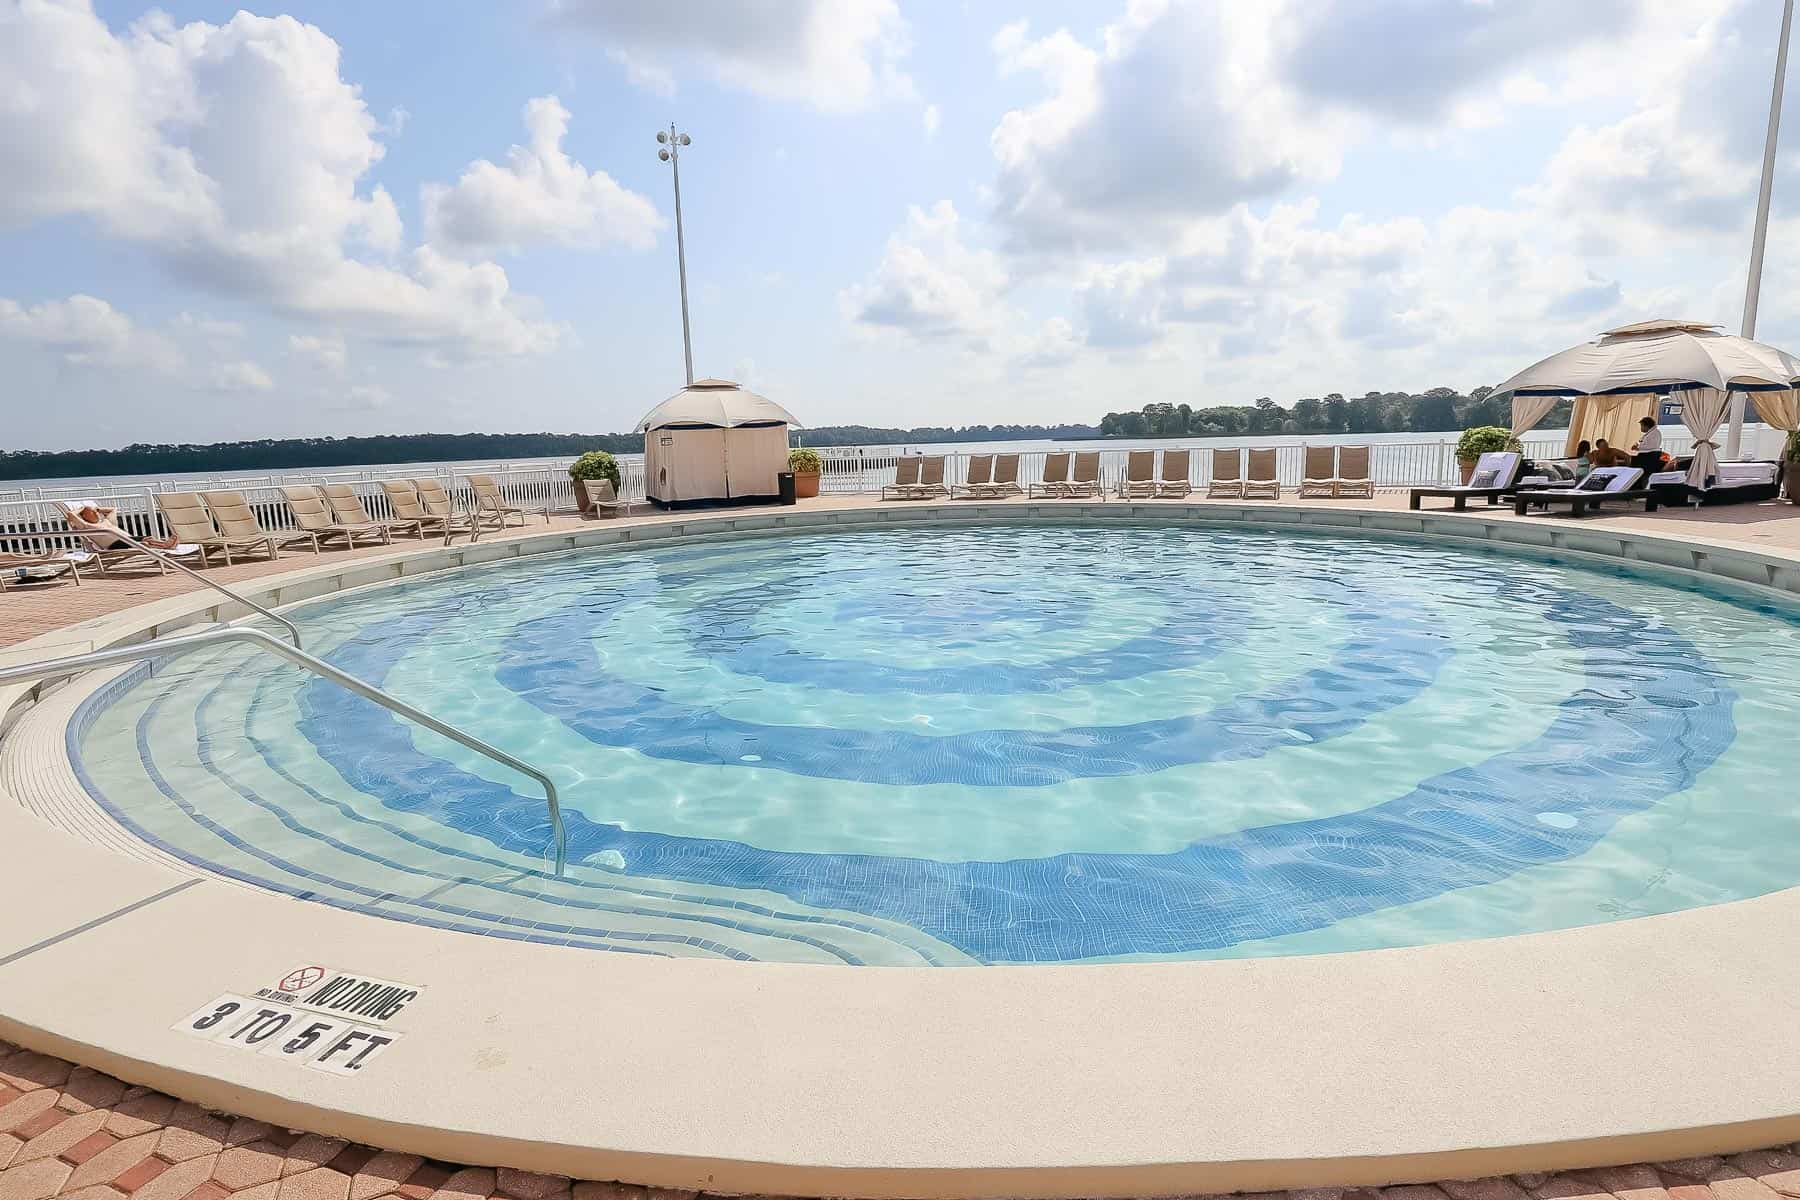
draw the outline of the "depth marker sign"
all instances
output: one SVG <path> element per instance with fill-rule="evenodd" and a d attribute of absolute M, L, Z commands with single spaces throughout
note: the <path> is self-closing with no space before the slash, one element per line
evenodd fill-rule
<path fill-rule="evenodd" d="M 423 992 L 421 987 L 315 965 L 302 965 L 285 974 L 273 987 L 259 988 L 252 997 L 236 993 L 223 993 L 173 1026 L 194 1036 L 281 1059 L 340 1076 L 354 1077 L 402 1036 L 385 1026 Z"/>

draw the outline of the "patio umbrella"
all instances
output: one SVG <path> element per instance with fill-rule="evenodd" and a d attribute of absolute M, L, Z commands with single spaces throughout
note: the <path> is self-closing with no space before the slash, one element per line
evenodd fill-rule
<path fill-rule="evenodd" d="M 782 423 L 801 428 L 799 422 L 782 407 L 762 396 L 745 390 L 735 382 L 709 378 L 696 381 L 655 407 L 644 417 L 634 432 L 640 433 L 670 427 L 735 428 L 739 426 Z"/>
<path fill-rule="evenodd" d="M 1661 318 L 1607 331 L 1599 339 L 1552 355 L 1501 383 L 1495 392 L 1513 392 L 1514 432 L 1520 432 L 1539 421 L 1559 396 L 1601 397 L 1602 412 L 1616 408 L 1629 396 L 1649 397 L 1673 391 L 1683 395 L 1683 420 L 1695 437 L 1695 454 L 1688 481 L 1698 487 L 1716 471 L 1716 445 L 1712 439 L 1724 416 L 1729 391 L 1790 392 L 1800 377 L 1800 358 L 1761 342 L 1720 333 L 1717 326 Z M 1573 422 L 1571 440 L 1578 436 L 1580 421 Z"/>

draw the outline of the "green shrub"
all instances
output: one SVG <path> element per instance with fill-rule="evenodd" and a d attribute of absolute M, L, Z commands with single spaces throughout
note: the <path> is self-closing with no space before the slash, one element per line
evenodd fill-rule
<path fill-rule="evenodd" d="M 1791 462 L 1800 462 L 1800 429 L 1788 433 L 1785 446 L 1785 458 Z"/>
<path fill-rule="evenodd" d="M 593 480 L 604 478 L 611 480 L 616 494 L 622 490 L 621 472 L 617 461 L 612 454 L 605 451 L 597 450 L 584 453 L 569 467 L 569 474 L 572 480 Z"/>
<path fill-rule="evenodd" d="M 1462 462 L 1474 461 L 1484 453 L 1521 449 L 1521 444 L 1508 429 L 1496 426 L 1481 426 L 1465 430 L 1460 437 L 1456 449 L 1456 458 Z"/>
<path fill-rule="evenodd" d="M 817 450 L 802 447 L 790 449 L 788 456 L 788 467 L 790 471 L 799 474 L 819 474 L 822 469 L 822 460 Z"/>

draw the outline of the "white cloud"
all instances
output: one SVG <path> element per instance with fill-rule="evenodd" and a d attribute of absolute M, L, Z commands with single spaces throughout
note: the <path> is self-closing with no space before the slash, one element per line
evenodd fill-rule
<path fill-rule="evenodd" d="M 387 191 L 364 181 L 383 154 L 378 127 L 355 86 L 341 78 L 338 45 L 319 29 L 288 17 L 263 18 L 240 12 L 221 26 L 197 21 L 182 26 L 155 12 L 119 34 L 107 28 L 85 0 L 31 0 L 0 8 L 0 176 L 0 228 L 68 214 L 86 216 L 105 234 L 140 245 L 186 283 L 262 303 L 279 313 L 354 326 L 374 338 L 427 344 L 462 357 L 531 353 L 553 346 L 562 332 L 510 297 L 503 272 L 491 263 L 479 286 L 443 269 L 423 246 L 395 263 L 405 239 L 398 211 Z"/>
<path fill-rule="evenodd" d="M 208 376 L 208 382 L 213 389 L 224 392 L 265 391 L 272 390 L 274 383 L 268 373 L 255 363 L 247 360 L 214 365 Z"/>
<path fill-rule="evenodd" d="M 470 164 L 454 185 L 428 185 L 422 193 L 427 242 L 466 253 L 510 249 L 536 242 L 591 247 L 614 243 L 638 249 L 651 247 L 664 222 L 648 198 L 622 187 L 603 171 L 590 172 L 567 156 L 562 146 L 571 115 L 553 95 L 530 100 L 522 112 L 529 143 L 510 147 L 505 167 L 481 159 Z"/>
<path fill-rule="evenodd" d="M 941 113 L 937 104 L 927 104 L 922 113 L 922 121 L 925 134 L 927 138 L 935 138 L 939 130 L 941 122 Z"/>
<path fill-rule="evenodd" d="M 382 409 L 392 401 L 392 395 L 386 388 L 371 384 L 352 385 L 346 396 L 353 406 L 371 409 Z"/>
<path fill-rule="evenodd" d="M 1336 178 L 1344 155 L 1383 132 L 1420 134 L 1500 123 L 1512 107 L 1544 104 L 1553 77 L 1558 88 L 1593 88 L 1597 73 L 1616 88 L 1639 27 L 1669 20 L 1656 0 L 1525 0 L 1504 4 L 1426 0 L 1271 0 L 1249 4 L 1200 3 L 1195 0 L 1133 0 L 1093 45 L 1062 29 L 1035 39 L 1023 21 L 1001 28 L 993 44 L 1002 75 L 1037 74 L 1046 88 L 1038 103 L 1006 113 L 992 134 L 997 214 L 1015 248 L 1062 251 L 1159 247 L 1194 221 Z M 1581 57 L 1604 40 L 1605 65 Z"/>
<path fill-rule="evenodd" d="M 214 340 L 234 340 L 242 337 L 246 329 L 241 322 L 216 318 L 184 311 L 177 316 L 176 323 L 181 330 Z"/>
<path fill-rule="evenodd" d="M 610 57 L 624 65 L 632 82 L 663 95 L 673 94 L 678 79 L 695 69 L 721 84 L 763 96 L 802 102 L 827 111 L 856 111 L 882 98 L 913 99 L 915 87 L 901 66 L 911 49 L 910 33 L 895 0 L 686 0 L 682 3 L 615 3 L 610 0 L 549 0 L 550 21 L 556 26 L 588 31 L 606 46 Z"/>
<path fill-rule="evenodd" d="M 73 364 L 115 368 L 145 369 L 170 374 L 181 369 L 184 359 L 179 349 L 166 338 L 139 328 L 129 318 L 105 301 L 89 295 L 75 294 L 63 300 L 50 300 L 26 307 L 11 299 L 0 298 L 0 337 L 40 347 Z"/>
<path fill-rule="evenodd" d="M 290 335 L 288 339 L 288 354 L 307 362 L 312 367 L 340 375 L 348 364 L 348 351 L 344 338 L 338 334 L 321 335 Z"/>
<path fill-rule="evenodd" d="M 950 340 L 983 347 L 998 327 L 1000 297 L 1009 281 L 996 253 L 969 248 L 962 240 L 959 217 L 951 202 L 943 199 L 931 209 L 911 208 L 904 228 L 889 238 L 883 259 L 869 280 L 846 289 L 840 296 L 841 307 L 852 326 L 867 332 L 894 332 L 925 340 Z"/>

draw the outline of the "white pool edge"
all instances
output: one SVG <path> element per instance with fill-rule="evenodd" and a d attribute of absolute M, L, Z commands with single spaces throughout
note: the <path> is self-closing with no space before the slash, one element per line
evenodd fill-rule
<path fill-rule="evenodd" d="M 202 1102 L 266 1120 L 444 1158 L 707 1190 L 877 1196 L 1161 1194 L 1451 1178 L 1733 1151 L 1800 1138 L 1800 1052 L 1782 1045 L 1800 969 L 1788 964 L 1800 890 L 1659 917 L 1515 938 L 1333 956 L 1239 962 L 937 970 L 672 962 L 517 945 L 344 913 L 208 879 L 0 967 L 0 1036 Z M 1011 502 L 685 516 L 328 564 L 243 585 L 252 598 L 282 604 L 489 559 L 643 540 L 934 521 L 1148 519 L 1419 536 L 1625 561 L 1800 595 L 1800 559 L 1738 546 L 1581 524 L 1293 504 Z M 425 984 L 427 1000 L 375 1076 L 348 1082 L 216 1047 L 167 1028 L 212 995 L 280 976 L 299 957 Z M 6 802 L 0 808 L 0 959 L 181 883 L 193 874 L 92 845 Z M 95 682 L 81 681 L 18 723 L 3 751 L 53 790 L 73 783 L 59 723 Z M 211 597 L 189 594 L 37 639 L 115 644 L 218 615 Z"/>

